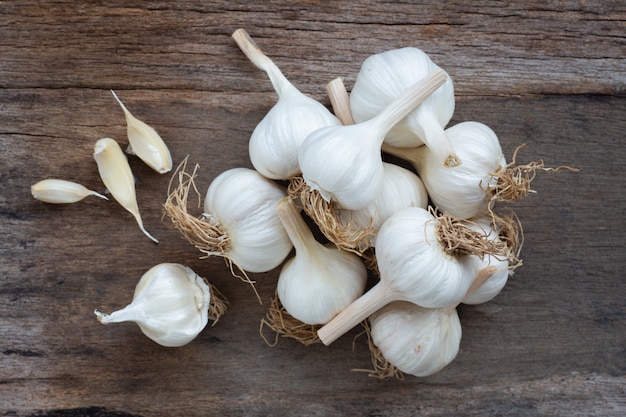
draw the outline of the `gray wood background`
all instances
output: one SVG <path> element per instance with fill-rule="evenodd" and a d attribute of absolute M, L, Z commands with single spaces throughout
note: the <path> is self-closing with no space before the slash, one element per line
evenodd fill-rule
<path fill-rule="evenodd" d="M 0 347 L 0 415 L 5 416 L 462 416 L 613 416 L 626 415 L 625 186 L 626 76 L 626 7 L 622 1 L 414 2 L 273 1 L 267 2 L 186 1 L 15 1 L 0 1 Z M 457 105 L 453 123 L 472 119 L 488 124 L 498 135 L 508 158 L 519 144 L 526 143 L 520 161 L 544 160 L 547 166 L 567 164 L 581 169 L 580 173 L 540 173 L 533 184 L 537 193 L 513 206 L 525 229 L 524 263 L 501 294 L 490 303 L 459 309 L 464 330 L 460 353 L 452 364 L 431 378 L 382 381 L 351 370 L 371 365 L 366 343 L 356 329 L 330 346 L 304 346 L 285 338 L 271 348 L 259 336 L 259 325 L 275 289 L 278 271 L 252 275 L 264 302 L 261 306 L 251 288 L 231 276 L 222 259 L 204 260 L 161 218 L 169 177 L 154 173 L 134 157 L 129 160 L 136 176 L 139 205 L 147 229 L 162 242 L 157 246 L 142 235 L 131 216 L 117 204 L 92 198 L 73 205 L 52 206 L 31 198 L 30 185 L 46 177 L 75 180 L 103 192 L 92 154 L 94 142 L 107 135 L 127 144 L 124 116 L 108 89 L 114 89 L 131 111 L 161 132 L 178 164 L 186 155 L 201 166 L 197 183 L 203 190 L 223 169 L 250 165 L 247 150 L 248 135 L 277 99 L 265 74 L 251 65 L 229 36 L 243 26 L 297 87 L 327 105 L 325 83 L 341 75 L 350 89 L 362 61 L 371 54 L 409 45 L 424 49 L 454 80 Z M 185 348 L 164 349 L 142 335 L 134 323 L 100 326 L 92 312 L 96 307 L 108 313 L 129 303 L 136 283 L 146 270 L 160 262 L 183 262 L 215 284 L 232 303 L 226 315 Z"/>

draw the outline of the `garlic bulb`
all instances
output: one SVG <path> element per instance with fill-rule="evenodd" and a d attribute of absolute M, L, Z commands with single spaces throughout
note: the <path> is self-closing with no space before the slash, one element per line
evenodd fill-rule
<path fill-rule="evenodd" d="M 384 176 L 384 185 L 382 191 L 374 201 L 362 210 L 339 210 L 339 222 L 349 231 L 353 229 L 362 230 L 371 229 L 366 242 L 361 242 L 360 246 L 367 247 L 375 246 L 376 236 L 381 226 L 387 218 L 400 209 L 408 207 L 420 207 L 425 209 L 428 204 L 428 196 L 425 188 L 419 177 L 409 170 L 394 164 L 383 162 Z"/>
<path fill-rule="evenodd" d="M 441 69 L 422 50 L 412 47 L 391 50 L 370 56 L 363 63 L 350 95 L 350 103 L 354 120 L 358 123 L 374 118 L 388 105 L 408 88 L 433 72 Z M 444 133 L 444 128 L 452 117 L 455 106 L 453 84 L 450 77 L 446 77 L 446 82 L 405 118 L 394 126 L 385 138 L 385 142 L 394 147 L 415 147 L 424 144 L 434 153 L 437 163 L 446 167 L 459 165 L 461 161 Z"/>
<path fill-rule="evenodd" d="M 388 361 L 404 373 L 420 377 L 430 376 L 438 372 L 454 360 L 458 353 L 462 334 L 462 330 L 459 318 L 455 308 L 441 308 L 431 309 L 422 307 L 406 301 L 395 301 L 383 307 L 369 318 L 371 329 L 372 341 Z"/>
<path fill-rule="evenodd" d="M 421 81 L 407 90 L 375 117 L 367 121 L 353 125 L 323 127 L 308 135 L 300 147 L 298 153 L 298 159 L 304 180 L 311 189 L 317 190 L 326 201 L 334 200 L 341 208 L 353 210 L 362 209 L 375 200 L 382 190 L 384 173 L 380 151 L 383 140 L 388 131 L 445 81 L 447 75 L 440 69 L 432 73 Z"/>
<path fill-rule="evenodd" d="M 385 152 L 407 160 L 415 167 L 427 190 L 429 195 L 435 206 L 440 210 L 445 211 L 458 218 L 467 219 L 487 213 L 489 203 L 493 196 L 493 189 L 498 183 L 497 173 L 502 173 L 506 164 L 499 141 L 495 133 L 487 126 L 479 122 L 467 121 L 448 128 L 445 132 L 450 141 L 463 161 L 461 165 L 449 168 L 442 167 L 437 157 L 428 147 L 407 148 L 383 147 Z"/>
<path fill-rule="evenodd" d="M 146 163 L 146 164 L 159 173 L 168 173 L 172 168 L 172 158 L 169 150 L 165 143 L 155 129 L 133 116 L 119 98 L 115 92 L 111 90 L 114 97 L 123 109 L 127 124 L 127 133 L 130 144 L 127 149 L 128 153 L 136 155 Z"/>
<path fill-rule="evenodd" d="M 34 198 L 44 202 L 57 204 L 72 203 L 80 201 L 90 195 L 96 196 L 108 201 L 107 197 L 94 191 L 88 189 L 82 185 L 71 181 L 56 179 L 45 179 L 31 186 L 31 193 Z"/>
<path fill-rule="evenodd" d="M 179 347 L 191 342 L 204 328 L 208 322 L 208 314 L 211 296 L 209 285 L 191 269 L 180 264 L 172 263 L 163 263 L 153 267 L 144 274 L 137 284 L 131 304 L 120 310 L 114 312 L 109 315 L 96 310 L 94 312 L 101 323 L 105 324 L 129 321 L 135 322 L 146 336 L 162 346 L 171 347 Z"/>
<path fill-rule="evenodd" d="M 474 270 L 479 271 L 489 267 L 495 267 L 496 271 L 481 285 L 470 294 L 465 296 L 461 303 L 472 305 L 484 303 L 492 299 L 498 295 L 507 283 L 508 277 L 512 275 L 513 271 L 509 268 L 510 260 L 504 257 L 487 254 L 481 257 L 474 255 L 468 255 Z M 466 223 L 470 228 L 485 234 L 491 240 L 500 240 L 498 233 L 489 220 L 485 218 L 482 218 Z"/>
<path fill-rule="evenodd" d="M 191 244 L 207 255 L 224 256 L 246 272 L 266 272 L 278 266 L 287 256 L 292 248 L 291 242 L 276 213 L 275 207 L 277 202 L 286 196 L 286 192 L 279 185 L 264 177 L 254 170 L 246 168 L 232 168 L 221 173 L 210 183 L 204 202 L 204 213 L 200 219 L 188 214 L 186 204 L 189 190 L 193 185 L 194 175 L 179 173 L 180 184 L 168 197 L 164 207 L 173 224 Z"/>
<path fill-rule="evenodd" d="M 354 302 L 318 331 L 318 335 L 324 344 L 329 344 L 383 306 L 393 301 L 405 300 L 429 308 L 439 308 L 454 305 L 462 300 L 474 278 L 474 271 L 466 257 L 455 256 L 447 251 L 440 236 L 442 225 L 430 212 L 422 208 L 413 207 L 400 210 L 387 219 L 380 229 L 377 237 L 375 251 L 381 280 L 361 297 Z"/>
<path fill-rule="evenodd" d="M 94 147 L 94 152 L 93 156 L 97 164 L 100 176 L 108 190 L 118 203 L 133 215 L 140 228 L 144 234 L 156 243 L 159 242 L 144 228 L 137 203 L 135 187 L 135 180 L 127 159 L 117 142 L 110 138 L 102 138 L 97 141 Z"/>
<path fill-rule="evenodd" d="M 277 206 L 277 212 L 296 250 L 295 256 L 288 260 L 282 268 L 277 285 L 277 291 L 280 302 L 288 313 L 301 322 L 312 325 L 324 324 L 357 298 L 363 294 L 367 279 L 367 270 L 358 256 L 351 253 L 339 250 L 333 246 L 324 246 L 316 240 L 290 197 L 280 201 Z"/>
<path fill-rule="evenodd" d="M 274 88 L 278 95 L 278 101 L 254 129 L 249 142 L 249 151 L 250 159 L 255 169 L 263 175 L 271 179 L 287 179 L 300 173 L 297 153 L 299 147 L 307 135 L 321 127 L 341 124 L 339 120 L 322 104 L 300 92 L 283 74 L 277 66 L 262 52 L 244 29 L 239 29 L 231 36 L 254 65 L 267 73 Z"/>

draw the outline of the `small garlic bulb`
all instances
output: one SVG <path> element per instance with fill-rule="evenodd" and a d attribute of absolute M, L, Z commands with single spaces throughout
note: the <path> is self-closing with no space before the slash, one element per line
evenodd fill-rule
<path fill-rule="evenodd" d="M 280 186 L 264 177 L 254 170 L 243 168 L 233 168 L 219 174 L 210 184 L 204 202 L 204 217 L 206 221 L 219 224 L 223 229 L 230 243 L 230 247 L 224 254 L 243 269 L 250 272 L 266 272 L 276 267 L 287 257 L 293 246 L 276 213 L 275 207 L 278 201 L 286 197 L 286 193 Z"/>
<path fill-rule="evenodd" d="M 300 147 L 298 153 L 298 158 L 303 177 L 307 185 L 313 190 L 317 190 L 326 201 L 334 200 L 342 209 L 357 210 L 362 209 L 376 199 L 382 190 L 384 178 L 384 170 L 380 152 L 383 140 L 388 131 L 441 85 L 447 78 L 443 71 L 439 70 L 431 74 L 404 92 L 375 117 L 364 122 L 353 125 L 323 127 L 308 135 Z"/>
<path fill-rule="evenodd" d="M 461 324 L 455 308 L 441 308 L 431 309 L 422 307 L 406 301 L 395 301 L 383 307 L 369 318 L 373 343 L 377 346 L 384 358 L 404 373 L 420 377 L 430 376 L 438 372 L 454 360 L 458 353 L 462 334 Z"/>
<path fill-rule="evenodd" d="M 333 246 L 324 246 L 316 240 L 290 197 L 280 201 L 277 206 L 277 212 L 296 250 L 295 256 L 288 260 L 282 268 L 277 285 L 277 291 L 280 302 L 290 315 L 302 322 L 311 325 L 324 324 L 357 298 L 363 294 L 367 279 L 367 270 L 357 255 L 340 250 Z"/>
<path fill-rule="evenodd" d="M 502 257 L 487 254 L 481 257 L 474 255 L 468 255 L 474 269 L 479 271 L 489 267 L 495 267 L 496 270 L 489 278 L 470 294 L 465 296 L 461 303 L 473 305 L 484 303 L 494 298 L 499 294 L 506 284 L 513 272 L 509 267 L 509 259 Z M 489 220 L 485 218 L 480 218 L 466 223 L 470 228 L 485 234 L 491 240 L 500 240 L 498 233 Z"/>
<path fill-rule="evenodd" d="M 427 308 L 440 308 L 458 304 L 463 298 L 472 283 L 474 272 L 466 258 L 458 257 L 448 253 L 440 238 L 441 223 L 427 210 L 416 207 L 401 209 L 387 219 L 380 229 L 376 241 L 375 253 L 380 274 L 380 281 L 317 332 L 323 344 L 329 344 L 389 302 L 402 300 L 411 302 Z"/>
<path fill-rule="evenodd" d="M 497 184 L 498 178 L 493 175 L 506 166 L 506 162 L 497 135 L 487 126 L 478 122 L 469 121 L 463 122 L 446 129 L 446 134 L 458 154 L 463 161 L 461 165 L 450 168 L 444 168 L 438 162 L 438 157 L 425 147 L 415 149 L 415 166 L 434 204 L 440 211 L 446 211 L 456 218 L 468 219 L 486 213 L 492 195 L 488 190 Z"/>
<path fill-rule="evenodd" d="M 368 247 L 375 246 L 376 236 L 383 222 L 398 210 L 409 207 L 420 207 L 425 209 L 428 204 L 428 196 L 425 188 L 419 177 L 411 171 L 394 164 L 383 162 L 384 176 L 384 183 L 382 191 L 372 203 L 363 209 L 359 210 L 339 210 L 339 218 L 342 225 L 348 229 L 353 228 L 360 230 L 372 229 L 367 242 L 362 242 L 361 246 Z"/>
<path fill-rule="evenodd" d="M 31 193 L 34 198 L 44 202 L 58 204 L 72 203 L 80 201 L 90 195 L 96 196 L 108 201 L 107 197 L 94 191 L 90 190 L 82 185 L 71 181 L 56 179 L 45 179 L 31 186 Z"/>
<path fill-rule="evenodd" d="M 127 124 L 127 133 L 129 141 L 129 145 L 126 151 L 130 154 L 136 155 L 150 167 L 161 174 L 169 172 L 172 168 L 172 158 L 169 149 L 161 137 L 155 129 L 133 116 L 119 98 L 115 92 L 111 90 L 114 97 L 120 105 L 124 112 Z"/>
<path fill-rule="evenodd" d="M 118 203 L 133 215 L 143 233 L 155 243 L 159 243 L 144 227 L 139 211 L 136 197 L 135 184 L 135 180 L 126 156 L 124 154 L 119 145 L 114 139 L 108 138 L 102 138 L 97 141 L 94 147 L 94 152 L 93 156 L 97 164 L 100 176 L 108 190 Z"/>
<path fill-rule="evenodd" d="M 354 120 L 358 123 L 368 120 L 376 116 L 390 103 L 399 96 L 409 87 L 433 72 L 441 69 L 420 49 L 413 47 L 404 47 L 369 56 L 363 63 L 350 95 L 350 103 Z M 405 118 L 394 126 L 385 137 L 385 143 L 397 147 L 415 147 L 425 144 L 435 155 L 438 164 L 447 167 L 456 166 L 462 162 L 444 133 L 444 129 L 453 115 L 455 105 L 453 84 L 450 77 L 446 77 L 446 82 Z"/>
<path fill-rule="evenodd" d="M 322 104 L 300 92 L 283 74 L 270 58 L 262 52 L 244 29 L 239 29 L 231 35 L 241 49 L 255 66 L 266 72 L 279 97 L 277 102 L 255 128 L 250 138 L 249 145 L 249 155 L 254 168 L 267 178 L 285 180 L 300 173 L 298 161 L 298 149 L 306 136 L 321 127 L 341 124 L 339 120 Z"/>
<path fill-rule="evenodd" d="M 99 321 L 104 324 L 131 321 L 136 323 L 145 335 L 160 345 L 168 347 L 179 347 L 191 342 L 204 328 L 208 322 L 208 314 L 211 296 L 209 285 L 191 269 L 180 264 L 172 263 L 162 263 L 151 268 L 143 275 L 137 284 L 131 304 L 122 309 L 109 314 L 104 314 L 97 310 L 94 311 Z"/>

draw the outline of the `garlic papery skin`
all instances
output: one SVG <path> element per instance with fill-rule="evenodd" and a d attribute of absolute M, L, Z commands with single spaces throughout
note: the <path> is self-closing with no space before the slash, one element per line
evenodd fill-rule
<path fill-rule="evenodd" d="M 443 308 L 431 309 L 422 307 L 406 301 L 395 301 L 383 307 L 369 318 L 371 329 L 372 341 L 381 352 L 385 359 L 404 373 L 420 377 L 430 376 L 438 372 L 454 360 L 458 353 L 462 334 L 461 324 L 455 308 Z"/>
<path fill-rule="evenodd" d="M 369 56 L 363 63 L 350 94 L 350 103 L 354 120 L 358 123 L 374 118 L 390 103 L 409 87 L 435 71 L 442 70 L 421 50 L 414 47 L 404 47 Z M 431 149 L 440 165 L 447 167 L 459 165 L 462 160 L 444 133 L 444 129 L 453 115 L 455 107 L 453 83 L 450 77 L 446 77 L 446 82 L 405 118 L 394 126 L 385 138 L 385 142 L 394 147 L 416 147 L 424 144 Z"/>
<path fill-rule="evenodd" d="M 31 193 L 34 198 L 47 203 L 59 204 L 74 203 L 80 201 L 88 196 L 92 195 L 107 200 L 109 199 L 103 195 L 91 190 L 76 182 L 58 179 L 44 179 L 31 186 Z"/>
<path fill-rule="evenodd" d="M 256 126 L 249 140 L 249 154 L 251 162 L 256 170 L 267 178 L 279 180 L 285 180 L 300 173 L 298 161 L 298 148 L 308 135 L 319 128 L 325 126 L 340 125 L 339 121 L 324 105 L 300 92 L 283 74 L 273 61 L 262 52 L 244 29 L 239 29 L 231 35 L 240 48 L 255 66 L 266 72 L 278 96 L 277 102 Z"/>
<path fill-rule="evenodd" d="M 230 169 L 221 173 L 210 183 L 204 202 L 204 219 L 208 222 L 218 223 L 230 241 L 224 255 L 245 271 L 254 272 L 266 272 L 278 266 L 287 257 L 293 246 L 276 212 L 276 203 L 287 195 L 280 186 L 264 177 L 255 170 L 240 167 Z"/>
<path fill-rule="evenodd" d="M 127 150 L 128 153 L 138 156 L 143 161 L 150 167 L 161 174 L 169 172 L 172 168 L 172 158 L 169 149 L 161 137 L 155 129 L 133 116 L 119 98 L 115 92 L 111 90 L 114 97 L 120 105 L 124 112 L 127 124 L 127 132 L 129 143 Z"/>
<path fill-rule="evenodd" d="M 97 310 L 94 311 L 99 321 L 104 324 L 131 321 L 136 323 L 145 335 L 160 345 L 168 347 L 180 347 L 192 341 L 207 325 L 211 294 L 209 285 L 190 268 L 176 263 L 162 263 L 153 267 L 144 274 L 137 284 L 131 304 L 122 309 L 109 314 L 104 314 Z"/>
<path fill-rule="evenodd" d="M 305 139 L 298 151 L 298 159 L 304 180 L 311 189 L 317 190 L 326 201 L 334 200 L 342 209 L 357 210 L 362 209 L 376 199 L 382 190 L 384 179 L 383 163 L 380 151 L 384 137 L 392 127 L 441 85 L 447 78 L 444 71 L 440 70 L 434 72 L 407 90 L 375 117 L 367 121 L 353 125 L 324 127 L 313 132 Z"/>
<path fill-rule="evenodd" d="M 458 124 L 446 129 L 446 134 L 459 156 L 463 160 L 463 164 L 450 168 L 443 168 L 438 162 L 438 158 L 426 146 L 415 150 L 415 163 L 418 173 L 424 184 L 434 205 L 441 211 L 446 211 L 456 218 L 467 219 L 485 214 L 492 196 L 489 189 L 497 184 L 498 178 L 493 175 L 507 165 L 497 135 L 487 126 L 479 122 L 467 121 Z"/>
<path fill-rule="evenodd" d="M 158 242 L 144 227 L 139 211 L 136 197 L 135 182 L 131 169 L 126 156 L 121 149 L 119 145 L 114 139 L 108 138 L 102 138 L 97 141 L 94 147 L 94 152 L 93 156 L 97 164 L 100 176 L 105 186 L 118 203 L 134 216 L 140 228 L 144 234 L 157 244 Z"/>
<path fill-rule="evenodd" d="M 509 268 L 510 264 L 508 259 L 501 257 L 487 254 L 482 257 L 475 255 L 467 255 L 475 271 L 483 270 L 489 267 L 494 267 L 495 271 L 489 278 L 473 291 L 465 296 L 461 303 L 473 305 L 485 303 L 496 297 L 505 286 L 509 278 L 514 272 Z M 480 218 L 467 222 L 468 227 L 481 232 L 488 236 L 489 240 L 500 240 L 498 233 L 489 220 L 485 218 Z"/>
<path fill-rule="evenodd" d="M 352 229 L 361 230 L 370 229 L 371 233 L 367 235 L 366 241 L 360 243 L 360 247 L 365 248 L 375 246 L 376 236 L 383 222 L 398 210 L 409 207 L 420 207 L 426 209 L 428 204 L 428 196 L 425 188 L 420 178 L 413 172 L 394 164 L 383 162 L 384 176 L 384 183 L 382 191 L 376 199 L 362 210 L 339 210 L 339 220 L 348 232 Z"/>
<path fill-rule="evenodd" d="M 296 254 L 284 264 L 280 273 L 277 286 L 277 292 L 280 302 L 289 314 L 305 324 L 314 325 L 326 323 L 353 301 L 363 294 L 367 279 L 367 271 L 362 261 L 357 255 L 340 250 L 333 246 L 318 243 L 290 197 L 280 201 L 277 206 L 277 213 L 295 248 Z"/>
<path fill-rule="evenodd" d="M 464 297 L 474 278 L 474 271 L 466 257 L 458 257 L 447 253 L 439 238 L 439 221 L 427 210 L 415 206 L 397 211 L 384 222 L 377 234 L 375 252 L 381 280 L 373 287 L 318 331 L 318 335 L 324 344 L 329 344 L 385 305 L 393 301 L 405 300 L 428 308 L 440 308 L 458 304 Z"/>

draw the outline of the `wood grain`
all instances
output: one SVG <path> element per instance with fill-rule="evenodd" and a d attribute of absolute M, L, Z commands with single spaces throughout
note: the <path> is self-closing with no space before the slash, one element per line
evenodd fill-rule
<path fill-rule="evenodd" d="M 623 2 L 445 2 L 356 2 L 273 1 L 262 4 L 219 2 L 62 2 L 1 1 L 0 10 L 0 210 L 0 416 L 261 416 L 265 415 L 382 416 L 577 416 L 626 414 L 626 296 L 624 242 L 626 209 L 624 132 L 626 128 L 626 9 Z M 357 328 L 330 346 L 304 346 L 284 337 L 272 348 L 259 336 L 259 325 L 274 291 L 279 270 L 253 275 L 264 305 L 259 304 L 252 289 L 232 276 L 221 259 L 202 259 L 161 216 L 170 177 L 156 174 L 135 158 L 130 158 L 145 227 L 162 242 L 156 246 L 141 233 L 131 216 L 115 203 L 92 198 L 69 206 L 50 206 L 31 198 L 29 186 L 42 178 L 60 177 L 104 191 L 92 156 L 94 141 L 107 135 L 127 144 L 123 114 L 109 90 L 113 88 L 134 114 L 157 129 L 169 145 L 176 165 L 186 156 L 200 167 L 197 183 L 203 192 L 212 179 L 227 168 L 250 165 L 247 148 L 248 136 L 276 99 L 266 76 L 250 64 L 229 37 L 237 27 L 244 27 L 302 91 L 326 103 L 325 83 L 341 75 L 350 89 L 361 62 L 370 54 L 409 45 L 421 47 L 454 78 L 457 106 L 452 124 L 469 119 L 487 123 L 498 135 L 508 158 L 519 144 L 528 144 L 519 156 L 522 161 L 544 160 L 547 166 L 571 165 L 581 172 L 539 173 L 534 183 L 536 193 L 512 206 L 525 227 L 524 263 L 497 298 L 487 304 L 459 308 L 464 334 L 458 358 L 433 378 L 381 381 L 352 370 L 370 367 L 367 345 Z M 164 349 L 143 336 L 134 324 L 100 325 L 93 314 L 94 307 L 108 312 L 126 305 L 142 273 L 159 262 L 183 262 L 214 283 L 232 303 L 226 315 L 185 348 Z"/>

